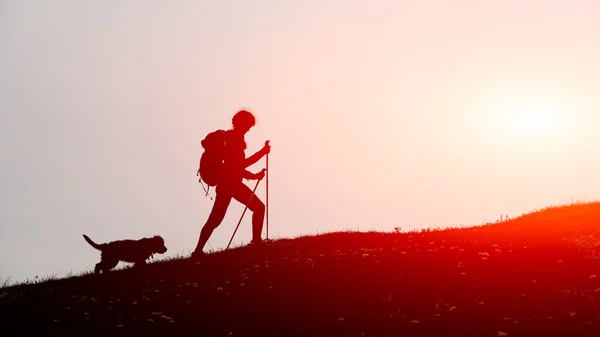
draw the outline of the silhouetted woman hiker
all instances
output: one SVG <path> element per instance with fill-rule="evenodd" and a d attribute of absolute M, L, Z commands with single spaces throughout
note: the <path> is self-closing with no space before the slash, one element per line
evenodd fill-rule
<path fill-rule="evenodd" d="M 247 206 L 252 213 L 252 244 L 262 243 L 261 237 L 265 212 L 265 205 L 252 191 L 249 187 L 243 183 L 243 179 L 261 180 L 265 174 L 265 169 L 255 174 L 245 170 L 270 152 L 270 146 L 266 145 L 258 152 L 246 159 L 245 155 L 246 143 L 244 137 L 247 132 L 255 125 L 256 121 L 253 114 L 245 110 L 240 110 L 232 117 L 232 129 L 225 131 L 225 148 L 223 170 L 223 175 L 216 187 L 216 195 L 211 212 L 201 231 L 197 246 L 191 255 L 192 259 L 204 256 L 203 248 L 213 232 L 222 222 L 232 198 Z"/>

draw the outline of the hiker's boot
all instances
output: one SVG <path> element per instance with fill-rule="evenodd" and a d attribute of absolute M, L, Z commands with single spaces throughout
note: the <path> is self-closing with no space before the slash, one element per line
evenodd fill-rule
<path fill-rule="evenodd" d="M 202 251 L 193 251 L 190 257 L 191 260 L 195 261 L 199 261 L 205 257 L 207 255 Z"/>
<path fill-rule="evenodd" d="M 271 239 L 254 239 L 250 242 L 250 246 L 260 247 L 269 246 L 273 245 L 273 240 Z"/>
<path fill-rule="evenodd" d="M 256 239 L 251 240 L 250 245 L 256 246 L 259 245 L 263 244 L 265 242 L 260 238 Z"/>

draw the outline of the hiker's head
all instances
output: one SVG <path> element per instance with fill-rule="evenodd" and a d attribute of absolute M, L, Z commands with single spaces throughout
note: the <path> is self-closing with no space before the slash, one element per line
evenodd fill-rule
<path fill-rule="evenodd" d="M 253 114 L 246 110 L 240 110 L 233 116 L 232 121 L 233 129 L 240 131 L 244 133 L 248 131 L 252 127 L 256 124 L 256 120 Z"/>

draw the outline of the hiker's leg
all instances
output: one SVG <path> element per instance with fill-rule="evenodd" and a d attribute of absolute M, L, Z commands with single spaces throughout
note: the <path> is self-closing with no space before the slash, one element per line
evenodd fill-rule
<path fill-rule="evenodd" d="M 224 218 L 228 207 L 231 201 L 231 194 L 224 190 L 216 192 L 215 200 L 210 214 L 206 222 L 201 231 L 198 243 L 195 252 L 202 252 L 205 245 L 214 230 L 220 225 Z"/>
<path fill-rule="evenodd" d="M 265 206 L 263 202 L 253 193 L 251 189 L 242 182 L 238 183 L 232 191 L 234 198 L 241 203 L 247 206 L 250 211 L 252 211 L 252 241 L 260 241 L 262 232 L 264 218 L 265 212 Z"/>

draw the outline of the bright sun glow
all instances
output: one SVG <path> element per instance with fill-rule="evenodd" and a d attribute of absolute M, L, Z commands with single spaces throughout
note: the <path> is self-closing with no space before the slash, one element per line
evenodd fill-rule
<path fill-rule="evenodd" d="M 566 136 L 567 126 L 567 116 L 565 108 L 556 97 L 527 96 L 523 95 L 517 99 L 508 99 L 498 106 L 497 114 L 498 122 L 496 133 L 498 145 L 509 151 L 531 151 L 535 153 L 551 153 L 559 146 L 569 141 Z"/>
<path fill-rule="evenodd" d="M 518 88 L 514 87 L 511 91 L 504 88 L 496 88 L 474 98 L 472 102 L 469 122 L 479 136 L 477 141 L 488 146 L 503 149 L 510 152 L 524 151 L 536 153 L 556 151 L 557 147 L 565 147 L 571 142 L 576 116 L 581 110 L 581 104 L 568 94 L 557 90 L 543 90 L 537 91 L 524 87 Z"/>
<path fill-rule="evenodd" d="M 543 102 L 531 100 L 529 101 L 515 102 L 506 106 L 503 112 L 505 117 L 504 122 L 507 131 L 530 134 L 532 135 L 541 133 L 551 133 L 560 131 L 561 123 L 561 113 L 559 105 L 548 102 Z"/>

